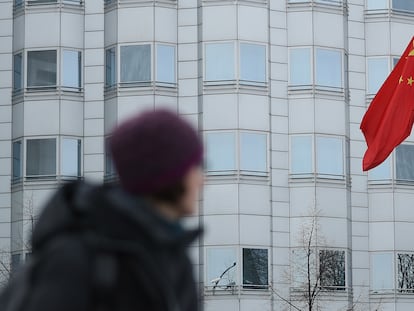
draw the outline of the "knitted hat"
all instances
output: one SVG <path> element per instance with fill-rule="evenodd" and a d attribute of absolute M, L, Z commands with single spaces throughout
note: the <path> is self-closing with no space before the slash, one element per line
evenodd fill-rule
<path fill-rule="evenodd" d="M 189 124 L 172 112 L 165 110 L 149 111 L 136 116 L 123 123 L 115 129 L 110 140 L 110 146 L 115 166 L 117 170 L 121 184 L 126 191 L 133 194 L 153 194 L 178 182 L 191 167 L 201 163 L 203 150 L 201 141 L 197 133 Z"/>

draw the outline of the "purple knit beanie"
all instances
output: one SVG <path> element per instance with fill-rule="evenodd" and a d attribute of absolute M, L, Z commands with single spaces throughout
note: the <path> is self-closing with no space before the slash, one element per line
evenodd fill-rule
<path fill-rule="evenodd" d="M 115 129 L 110 140 L 110 147 L 114 162 L 121 184 L 126 191 L 133 194 L 144 195 L 153 194 L 177 183 L 191 167 L 201 163 L 203 151 L 202 143 L 196 131 L 185 121 L 172 112 L 165 110 L 157 110 L 142 113 L 128 120 Z"/>

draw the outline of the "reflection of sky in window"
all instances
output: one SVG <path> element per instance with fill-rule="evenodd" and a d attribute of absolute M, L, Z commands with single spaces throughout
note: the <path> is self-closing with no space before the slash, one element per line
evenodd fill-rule
<path fill-rule="evenodd" d="M 81 55 L 79 51 L 63 50 L 63 78 L 62 80 L 63 86 L 68 87 L 79 88 L 81 85 L 81 72 L 80 68 L 81 64 Z"/>
<path fill-rule="evenodd" d="M 240 79 L 246 81 L 265 82 L 266 78 L 266 49 L 263 45 L 240 43 Z"/>
<path fill-rule="evenodd" d="M 337 175 L 343 175 L 343 159 L 342 140 L 337 138 L 323 137 L 316 137 L 317 162 L 318 174 Z"/>
<path fill-rule="evenodd" d="M 388 7 L 388 0 L 367 0 L 367 9 L 370 10 L 383 9 L 387 9 Z M 407 0 L 403 0 L 405 1 Z"/>
<path fill-rule="evenodd" d="M 159 82 L 172 83 L 176 83 L 175 72 L 175 47 L 166 45 L 157 45 L 157 81 Z"/>
<path fill-rule="evenodd" d="M 322 49 L 316 49 L 316 85 L 334 87 L 342 87 L 342 75 L 341 52 L 337 51 Z"/>
<path fill-rule="evenodd" d="M 368 93 L 371 94 L 376 94 L 379 89 L 387 77 L 389 72 L 388 67 L 388 58 L 383 57 L 385 58 L 369 58 L 368 61 Z"/>
<path fill-rule="evenodd" d="M 312 136 L 293 136 L 291 140 L 291 174 L 303 174 L 312 173 Z"/>
<path fill-rule="evenodd" d="M 206 278 L 206 285 L 214 286 L 214 283 L 211 283 L 211 281 L 220 277 L 223 272 L 234 264 L 235 261 L 237 263 L 237 252 L 235 248 L 208 248 L 207 251 Z M 237 271 L 237 265 L 235 267 L 230 269 L 223 277 L 223 279 L 217 284 L 224 286 L 236 281 Z"/>
<path fill-rule="evenodd" d="M 414 1 L 410 0 L 392 0 L 393 9 L 398 10 L 414 12 Z"/>
<path fill-rule="evenodd" d="M 211 43 L 205 45 L 205 78 L 207 81 L 234 80 L 235 76 L 234 63 L 234 43 Z"/>
<path fill-rule="evenodd" d="M 391 177 L 391 166 L 390 162 L 391 156 L 389 156 L 385 161 L 376 167 L 368 171 L 368 176 L 369 180 L 389 180 Z"/>
<path fill-rule="evenodd" d="M 310 48 L 296 48 L 290 50 L 290 58 L 289 62 L 290 66 L 290 85 L 311 85 L 311 75 Z"/>
<path fill-rule="evenodd" d="M 371 256 L 372 271 L 371 276 L 372 274 L 371 281 L 371 290 L 381 290 L 390 289 L 394 288 L 394 284 L 393 280 L 394 278 L 393 267 L 393 254 L 389 253 L 373 253 Z"/>
<path fill-rule="evenodd" d="M 212 171 L 216 171 L 235 170 L 236 165 L 235 162 L 235 133 L 208 133 L 206 138 L 207 150 L 207 170 Z"/>
<path fill-rule="evenodd" d="M 266 172 L 267 168 L 267 151 L 266 142 L 267 138 L 265 134 L 247 133 L 240 133 L 240 149 L 241 147 L 240 156 L 240 169 L 243 170 L 257 172 Z"/>
<path fill-rule="evenodd" d="M 80 172 L 79 167 L 80 163 L 79 162 L 79 140 L 75 139 L 63 139 L 61 149 L 61 174 L 64 176 L 79 176 Z"/>

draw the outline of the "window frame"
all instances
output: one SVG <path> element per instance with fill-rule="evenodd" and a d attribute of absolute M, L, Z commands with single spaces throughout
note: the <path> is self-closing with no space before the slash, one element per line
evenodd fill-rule
<path fill-rule="evenodd" d="M 83 88 L 83 80 L 84 72 L 83 74 L 84 63 L 84 59 L 83 55 L 82 50 L 74 48 L 67 48 L 63 47 L 60 49 L 61 59 L 60 64 L 61 68 L 60 73 L 60 80 L 59 78 L 61 88 L 70 91 L 78 92 L 82 90 Z M 63 54 L 64 56 L 64 51 L 76 52 L 78 53 L 79 61 L 78 65 L 79 67 L 79 77 L 78 85 L 77 87 L 71 86 L 65 86 L 63 82 L 65 73 L 64 70 L 64 62 L 65 60 Z"/>
<path fill-rule="evenodd" d="M 346 160 L 345 150 L 346 146 L 344 137 L 336 135 L 314 134 L 292 134 L 289 138 L 289 175 L 291 179 L 316 178 L 331 180 L 345 180 L 346 176 Z M 342 162 L 342 174 L 340 175 L 320 173 L 318 169 L 318 156 L 319 152 L 317 149 L 317 138 L 333 138 L 337 139 L 341 141 L 342 154 L 341 158 Z M 310 135 L 311 139 L 311 154 L 312 158 L 311 162 L 312 164 L 311 173 L 292 173 L 292 163 L 293 165 L 292 157 L 292 153 L 293 149 L 292 144 L 292 138 L 297 137 L 305 137 Z"/>
<path fill-rule="evenodd" d="M 118 64 L 119 60 L 117 59 L 119 53 L 117 47 L 119 46 L 115 45 L 111 45 L 111 46 L 105 48 L 104 51 L 104 69 L 105 73 L 104 78 L 104 83 L 105 89 L 109 89 L 114 88 L 117 86 L 119 80 L 118 73 Z M 114 81 L 110 81 L 113 83 L 109 84 L 108 85 L 107 77 L 109 76 L 107 75 L 108 69 L 107 70 L 108 66 L 107 52 L 113 49 L 114 53 L 114 68 L 112 68 Z"/>
<path fill-rule="evenodd" d="M 12 140 L 12 175 L 12 184 L 18 183 L 21 182 L 25 175 L 24 164 L 25 145 L 23 139 Z M 15 142 L 20 144 L 19 165 L 19 170 L 20 174 L 16 177 L 14 174 L 14 167 L 15 169 L 14 163 L 15 157 L 14 150 L 14 146 Z"/>
<path fill-rule="evenodd" d="M 13 92 L 17 92 L 15 93 L 22 92 L 25 88 L 25 69 L 24 60 L 25 56 L 24 50 L 22 50 L 15 52 L 13 55 Z M 17 56 L 20 55 L 21 68 L 20 69 L 20 88 L 15 88 L 16 80 L 16 66 L 15 57 Z"/>
<path fill-rule="evenodd" d="M 320 278 L 319 281 L 320 288 L 325 291 L 334 292 L 343 292 L 347 290 L 348 286 L 348 275 L 349 269 L 347 269 L 348 265 L 347 251 L 343 249 L 331 248 L 318 248 L 317 260 L 318 272 L 317 272 Z M 321 262 L 321 252 L 342 252 L 344 256 L 344 264 L 343 262 L 344 270 L 343 272 L 344 276 L 344 285 L 342 286 L 335 286 L 337 285 L 330 286 L 326 286 L 322 285 L 322 275 L 320 270 Z"/>
<path fill-rule="evenodd" d="M 386 252 L 371 252 L 370 255 L 370 292 L 373 293 L 377 294 L 382 293 L 389 293 L 394 292 L 394 291 L 396 287 L 396 269 L 395 262 L 396 264 L 394 252 L 388 252 L 384 251 Z M 391 259 L 391 264 L 390 269 L 392 274 L 391 279 L 391 284 L 392 284 L 391 288 L 374 288 L 374 287 L 373 281 L 375 273 L 373 265 L 373 259 L 374 255 L 383 255 L 385 254 L 390 255 Z"/>
<path fill-rule="evenodd" d="M 298 46 L 294 46 L 288 47 L 288 88 L 291 90 L 304 90 L 315 89 L 324 91 L 343 92 L 345 88 L 346 78 L 345 68 L 346 54 L 344 50 L 342 49 L 323 46 L 318 46 L 300 45 Z M 317 74 L 318 70 L 317 61 L 317 50 L 322 50 L 338 52 L 340 56 L 341 82 L 340 87 L 336 86 L 322 85 L 316 84 L 317 80 Z M 292 84 L 291 71 L 291 67 L 290 67 L 292 63 L 291 58 L 291 51 L 297 49 L 308 49 L 310 52 L 310 67 L 310 84 L 298 85 Z"/>
<path fill-rule="evenodd" d="M 36 181 L 55 180 L 58 178 L 60 153 L 59 149 L 59 142 L 58 137 L 54 136 L 38 136 L 34 137 L 26 138 L 24 140 L 24 175 L 24 180 L 29 181 Z M 55 174 L 53 175 L 31 175 L 27 174 L 28 147 L 27 146 L 28 141 L 33 140 L 47 140 L 49 139 L 54 139 L 55 141 Z"/>
<path fill-rule="evenodd" d="M 266 290 L 270 287 L 271 281 L 271 276 L 270 269 L 271 265 L 270 250 L 268 247 L 252 246 L 244 246 L 240 247 L 240 271 L 241 269 L 240 276 L 240 285 L 243 290 L 253 291 L 262 290 Z M 244 284 L 244 251 L 245 249 L 249 249 L 266 250 L 267 254 L 267 283 L 269 284 L 264 285 L 254 284 L 250 285 L 248 284 Z"/>
<path fill-rule="evenodd" d="M 60 49 L 56 47 L 54 48 L 40 48 L 30 49 L 26 50 L 25 55 L 25 79 L 24 77 L 25 85 L 25 90 L 30 91 L 39 91 L 55 90 L 59 87 L 60 79 L 60 64 L 61 60 L 60 53 Z M 44 51 L 55 51 L 56 55 L 56 65 L 55 63 L 56 69 L 55 84 L 53 85 L 41 86 L 29 86 L 28 80 L 29 78 L 29 53 L 32 52 L 41 52 Z"/>
<path fill-rule="evenodd" d="M 231 85 L 238 84 L 242 86 L 267 87 L 269 79 L 269 62 L 268 58 L 269 52 L 269 48 L 267 44 L 262 43 L 253 41 L 245 40 L 223 40 L 221 41 L 209 41 L 203 43 L 203 82 L 205 86 L 222 85 Z M 206 76 L 207 72 L 207 46 L 215 44 L 232 44 L 233 50 L 233 67 L 234 71 L 233 79 L 225 80 L 208 80 Z M 265 48 L 264 67 L 264 81 L 252 81 L 241 79 L 241 63 L 242 59 L 241 54 L 241 44 L 261 46 Z"/>
<path fill-rule="evenodd" d="M 217 176 L 229 176 L 262 177 L 268 177 L 270 173 L 270 149 L 269 134 L 263 131 L 243 130 L 210 130 L 204 132 L 204 141 L 207 142 L 207 135 L 212 134 L 229 133 L 234 135 L 235 156 L 234 159 L 235 166 L 234 170 L 220 170 L 216 171 L 208 169 L 208 160 L 206 155 L 205 164 L 205 170 L 206 176 L 210 177 Z M 265 152 L 266 158 L 266 171 L 256 171 L 242 170 L 241 165 L 241 137 L 243 133 L 261 135 L 265 136 L 266 148 Z M 208 147 L 206 145 L 206 150 Z"/>
<path fill-rule="evenodd" d="M 402 294 L 413 295 L 414 293 L 414 285 L 413 288 L 407 289 L 400 288 L 399 279 L 399 261 L 398 256 L 401 255 L 410 255 L 414 257 L 414 252 L 406 251 L 397 251 L 395 254 L 395 259 L 394 257 L 395 263 L 395 289 L 397 293 Z M 414 258 L 412 263 L 413 263 L 412 267 L 413 273 L 414 275 Z"/>
<path fill-rule="evenodd" d="M 204 273 L 205 286 L 207 290 L 216 290 L 223 291 L 228 290 L 227 286 L 231 285 L 230 284 L 224 285 L 225 284 L 220 285 L 220 281 L 216 287 L 209 278 L 208 271 L 210 262 L 209 261 L 208 254 L 209 250 L 228 249 L 234 251 L 235 255 L 235 259 L 236 265 L 235 267 L 230 269 L 235 269 L 235 284 L 229 289 L 232 290 L 240 284 L 240 273 L 239 248 L 236 246 L 230 246 L 232 245 L 226 246 L 220 245 L 218 246 L 212 246 L 206 247 L 204 255 L 205 264 Z M 226 286 L 225 289 L 221 286 Z M 217 275 L 217 278 L 221 276 Z M 225 270 L 221 271 L 224 272 Z"/>

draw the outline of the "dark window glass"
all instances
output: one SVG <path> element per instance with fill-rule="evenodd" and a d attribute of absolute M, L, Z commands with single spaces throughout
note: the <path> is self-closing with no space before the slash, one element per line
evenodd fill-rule
<path fill-rule="evenodd" d="M 134 45 L 130 46 L 121 46 L 121 82 L 146 82 L 151 80 L 151 49 L 150 45 Z"/>
<path fill-rule="evenodd" d="M 398 290 L 401 292 L 414 292 L 414 254 L 398 254 L 397 258 L 398 264 Z"/>
<path fill-rule="evenodd" d="M 48 50 L 44 51 L 29 51 L 28 54 L 27 87 L 39 87 L 56 86 L 56 58 L 57 60 L 56 50 Z"/>
<path fill-rule="evenodd" d="M 14 69 L 13 86 L 14 90 L 18 90 L 22 89 L 23 85 L 22 74 L 22 54 L 20 53 L 15 55 L 14 56 Z"/>
<path fill-rule="evenodd" d="M 414 145 L 401 145 L 396 148 L 396 179 L 402 181 L 414 181 Z"/>
<path fill-rule="evenodd" d="M 414 1 L 410 0 L 393 0 L 392 3 L 392 5 L 393 9 L 398 10 L 412 12 L 414 12 Z"/>
<path fill-rule="evenodd" d="M 18 179 L 22 177 L 22 163 L 21 158 L 22 152 L 21 145 L 21 141 L 18 141 L 13 143 L 13 179 Z"/>
<path fill-rule="evenodd" d="M 29 177 L 54 177 L 56 174 L 56 139 L 33 139 L 27 141 L 26 170 L 26 175 Z"/>
<path fill-rule="evenodd" d="M 257 249 L 243 248 L 243 288 L 266 288 L 268 284 L 268 249 Z"/>
<path fill-rule="evenodd" d="M 319 254 L 319 267 L 320 283 L 322 288 L 330 290 L 345 290 L 345 251 L 327 250 L 321 250 Z"/>
<path fill-rule="evenodd" d="M 106 50 L 106 54 L 105 69 L 106 70 L 105 77 L 105 82 L 106 86 L 113 86 L 116 82 L 116 71 L 115 52 L 115 48 L 111 48 L 111 49 Z"/>

